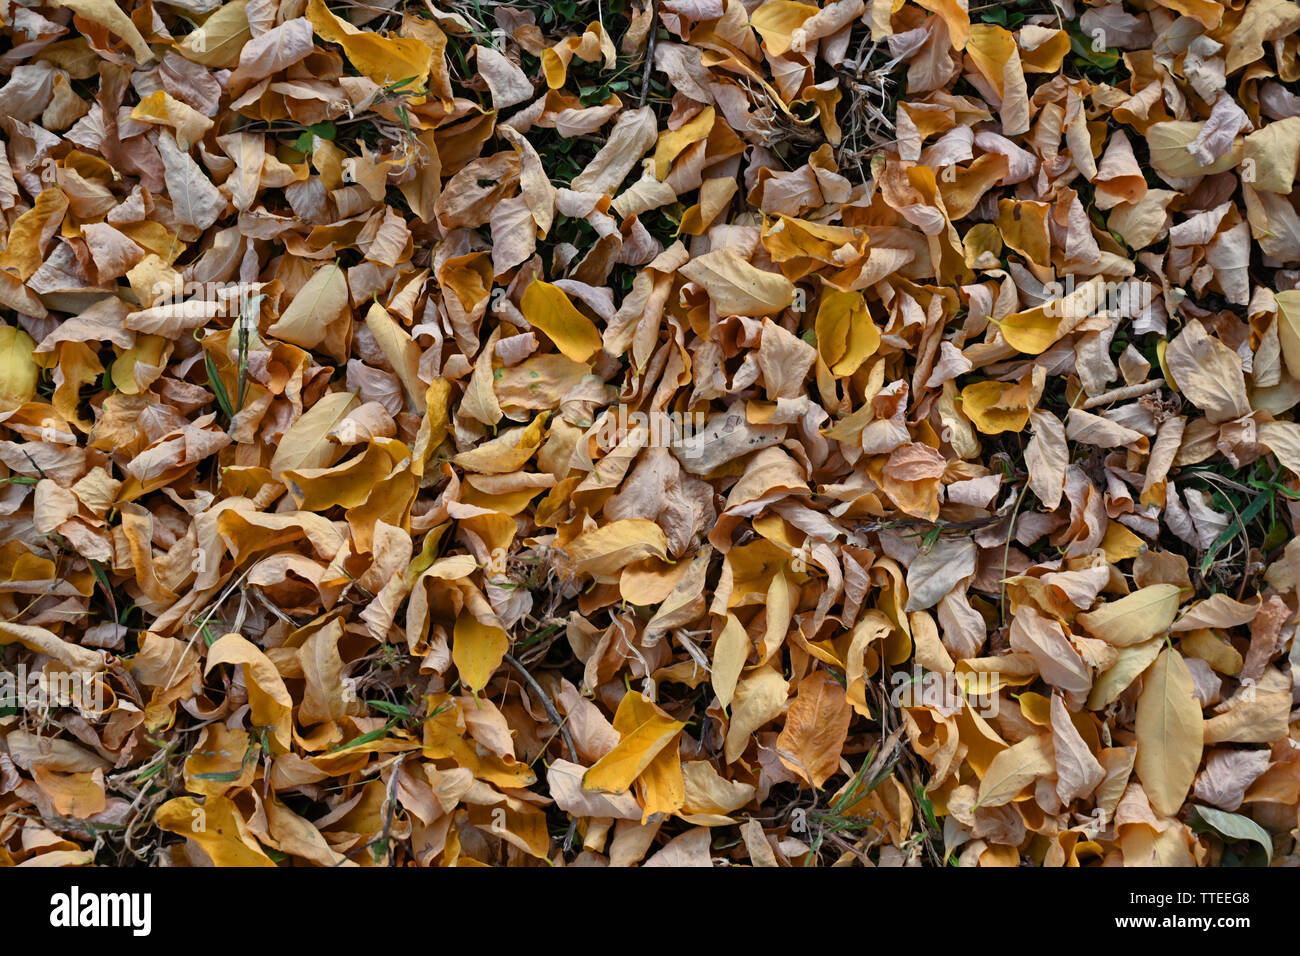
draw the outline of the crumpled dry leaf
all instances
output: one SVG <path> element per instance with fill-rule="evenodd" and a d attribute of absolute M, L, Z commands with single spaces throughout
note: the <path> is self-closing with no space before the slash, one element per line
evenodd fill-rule
<path fill-rule="evenodd" d="M 70 691 L 38 706 L 0 700 L 0 864 L 433 865 L 1201 865 L 1228 862 L 1261 839 L 1280 864 L 1296 862 L 1297 760 L 1291 747 L 1300 556 L 1300 221 L 1292 191 L 1300 163 L 1299 14 L 1292 0 L 1087 5 L 663 0 L 585 14 L 507 4 L 468 9 L 199 0 L 164 3 L 80 1 L 12 7 L 0 61 L 0 665 Z"/>

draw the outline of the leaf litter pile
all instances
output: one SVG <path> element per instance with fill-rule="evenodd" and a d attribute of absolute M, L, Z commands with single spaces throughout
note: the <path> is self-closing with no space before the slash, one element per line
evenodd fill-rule
<path fill-rule="evenodd" d="M 0 863 L 8 865 L 1234 865 L 1296 862 L 1300 773 L 1294 721 L 1300 555 L 1300 215 L 1292 191 L 1300 155 L 1300 6 L 1290 0 L 1018 0 L 968 6 L 960 0 L 614 0 L 327 3 L 322 0 L 11 0 L 0 6 L 0 516 Z"/>

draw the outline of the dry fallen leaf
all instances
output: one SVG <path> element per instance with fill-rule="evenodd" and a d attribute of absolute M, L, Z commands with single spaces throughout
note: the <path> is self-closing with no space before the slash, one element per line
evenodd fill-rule
<path fill-rule="evenodd" d="M 1292 0 L 1165 0 L 1152 4 L 675 0 L 573 6 L 35 0 L 0 15 L 0 865 L 739 865 L 1128 866 L 1296 862 L 1295 649 L 1300 563 L 1300 222 L 1292 193 L 1300 163 L 1300 13 Z"/>
<path fill-rule="evenodd" d="M 1185 660 L 1173 649 L 1164 649 L 1145 678 L 1142 693 L 1137 702 L 1136 730 L 1138 746 L 1136 770 L 1153 808 L 1160 813 L 1171 816 L 1182 806 L 1201 760 L 1203 744 L 1203 719 L 1191 675 Z"/>

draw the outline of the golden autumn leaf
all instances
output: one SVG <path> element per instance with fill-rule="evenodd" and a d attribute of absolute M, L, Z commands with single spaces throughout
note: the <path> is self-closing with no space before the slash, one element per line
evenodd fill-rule
<path fill-rule="evenodd" d="M 1015 383 L 988 381 L 967 386 L 961 393 L 961 407 L 964 412 L 982 433 L 992 435 L 1007 431 L 1020 431 L 1028 423 L 1031 410 L 1025 399 L 1023 388 Z"/>
<path fill-rule="evenodd" d="M 1137 749 L 1136 770 L 1153 809 L 1165 816 L 1174 815 L 1183 804 L 1201 761 L 1203 747 L 1204 723 L 1193 680 L 1185 660 L 1176 650 L 1165 648 L 1143 679 L 1143 689 L 1138 699 L 1136 721 Z"/>
<path fill-rule="evenodd" d="M 748 746 L 752 732 L 774 718 L 784 709 L 788 693 L 788 681 L 778 672 L 768 667 L 762 667 L 740 681 L 734 694 L 731 718 L 726 737 L 724 754 L 728 763 L 736 761 Z"/>
<path fill-rule="evenodd" d="M 291 719 L 293 701 L 278 670 L 262 650 L 237 633 L 228 633 L 216 641 L 208 650 L 205 673 L 222 664 L 240 665 L 247 689 L 253 719 L 258 725 L 271 729 L 274 742 L 286 751 L 291 745 Z"/>
<path fill-rule="evenodd" d="M 0 866 L 472 866 L 1196 866 L 1295 861 L 1294 637 L 1300 570 L 1294 495 L 1300 476 L 1299 4 L 1291 0 L 974 4 L 961 0 L 644 0 L 618 5 L 264 3 L 259 0 L 35 0 L 0 8 L 0 512 Z"/>
<path fill-rule="evenodd" d="M 1077 619 L 1089 633 L 1117 647 L 1125 647 L 1144 642 L 1150 638 L 1167 632 L 1177 612 L 1183 590 L 1174 584 L 1154 584 L 1115 600 L 1107 602 L 1096 609 L 1079 615 Z"/>
<path fill-rule="evenodd" d="M 152 51 L 142 35 L 130 18 L 118 5 L 110 0 L 61 0 L 61 5 L 70 9 L 78 16 L 101 26 L 123 40 L 129 47 L 133 53 L 137 62 L 142 65 L 154 59 Z"/>
<path fill-rule="evenodd" d="M 618 743 L 585 773 L 582 783 L 584 789 L 615 793 L 627 790 L 637 778 L 651 766 L 659 754 L 674 744 L 677 737 L 684 726 L 682 722 L 672 720 L 638 694 L 629 693 L 624 696 L 614 717 L 614 725 L 620 736 Z"/>
<path fill-rule="evenodd" d="M 382 36 L 374 32 L 360 29 L 331 13 L 322 0 L 309 0 L 306 13 L 317 35 L 327 41 L 339 44 L 358 71 L 381 86 L 404 82 L 413 90 L 418 90 L 427 82 L 432 63 L 430 46 L 416 38 Z"/>
<path fill-rule="evenodd" d="M 619 570 L 628 563 L 647 557 L 666 558 L 666 538 L 658 525 L 644 519 L 627 519 L 614 522 L 585 534 L 568 543 L 564 549 L 576 568 L 591 574 L 607 574 Z"/>
<path fill-rule="evenodd" d="M 33 357 L 35 342 L 25 331 L 11 326 L 0 326 L 0 405 L 11 407 L 30 400 L 35 396 L 39 377 L 39 368 Z"/>
<path fill-rule="evenodd" d="M 836 773 L 852 713 L 843 688 L 826 672 L 818 670 L 800 682 L 786 717 L 784 726 L 777 740 L 778 756 L 787 767 L 807 780 L 816 788 L 820 788 L 829 777 Z"/>
<path fill-rule="evenodd" d="M 233 802 L 226 797 L 210 796 L 200 803 L 187 796 L 169 801 L 158 809 L 154 819 L 161 828 L 192 840 L 199 845 L 216 866 L 271 866 L 275 865 L 259 846 Z"/>
<path fill-rule="evenodd" d="M 576 309 L 563 291 L 550 283 L 535 280 L 525 292 L 521 304 L 521 310 L 531 325 L 547 334 L 566 357 L 578 362 L 586 362 L 601 348 L 601 336 L 593 323 Z"/>
<path fill-rule="evenodd" d="M 997 807 L 1009 803 L 1037 778 L 1053 770 L 1051 745 L 1047 737 L 1041 735 L 1028 737 L 997 754 L 988 765 L 980 782 L 976 806 L 985 807 Z"/>
<path fill-rule="evenodd" d="M 358 402 L 355 395 L 339 392 L 328 395 L 319 401 L 290 427 L 276 448 L 269 465 L 271 475 L 276 478 L 285 471 L 325 467 L 338 457 L 341 449 L 327 440 L 328 434 Z"/>
<path fill-rule="evenodd" d="M 731 249 L 722 249 L 693 259 L 681 269 L 682 275 L 704 288 L 720 314 L 729 315 L 770 315 L 790 305 L 794 297 L 794 286 L 781 275 L 761 270 L 744 260 Z"/>
<path fill-rule="evenodd" d="M 1300 290 L 1289 290 L 1275 294 L 1275 299 L 1278 309 L 1278 335 L 1280 345 L 1287 369 L 1293 377 L 1300 378 Z"/>
<path fill-rule="evenodd" d="M 463 682 L 472 690 L 477 691 L 485 687 L 491 675 L 501 663 L 509 648 L 509 638 L 500 628 L 484 624 L 471 616 L 463 616 L 457 619 L 452 645 L 452 657 Z"/>
<path fill-rule="evenodd" d="M 869 316 L 863 296 L 857 293 L 844 293 L 828 288 L 823 294 L 818 309 L 815 325 L 819 350 L 823 359 L 835 375 L 852 375 L 876 350 L 880 343 L 880 333 Z"/>

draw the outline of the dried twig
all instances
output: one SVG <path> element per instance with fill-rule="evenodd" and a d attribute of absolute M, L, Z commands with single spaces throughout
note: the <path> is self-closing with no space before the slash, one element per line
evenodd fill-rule
<path fill-rule="evenodd" d="M 537 681 L 518 659 L 507 653 L 504 657 L 505 662 L 511 666 L 533 693 L 535 697 L 542 705 L 550 720 L 556 724 L 564 740 L 571 762 L 579 763 L 576 747 L 567 726 L 567 721 L 561 717 L 550 697 Z M 573 818 L 570 823 L 563 844 L 566 854 L 571 848 L 576 829 L 577 819 Z"/>
<path fill-rule="evenodd" d="M 638 100 L 638 108 L 644 108 L 648 92 L 657 40 L 657 0 L 652 0 L 650 20 L 647 42 L 647 49 L 643 69 Z"/>

